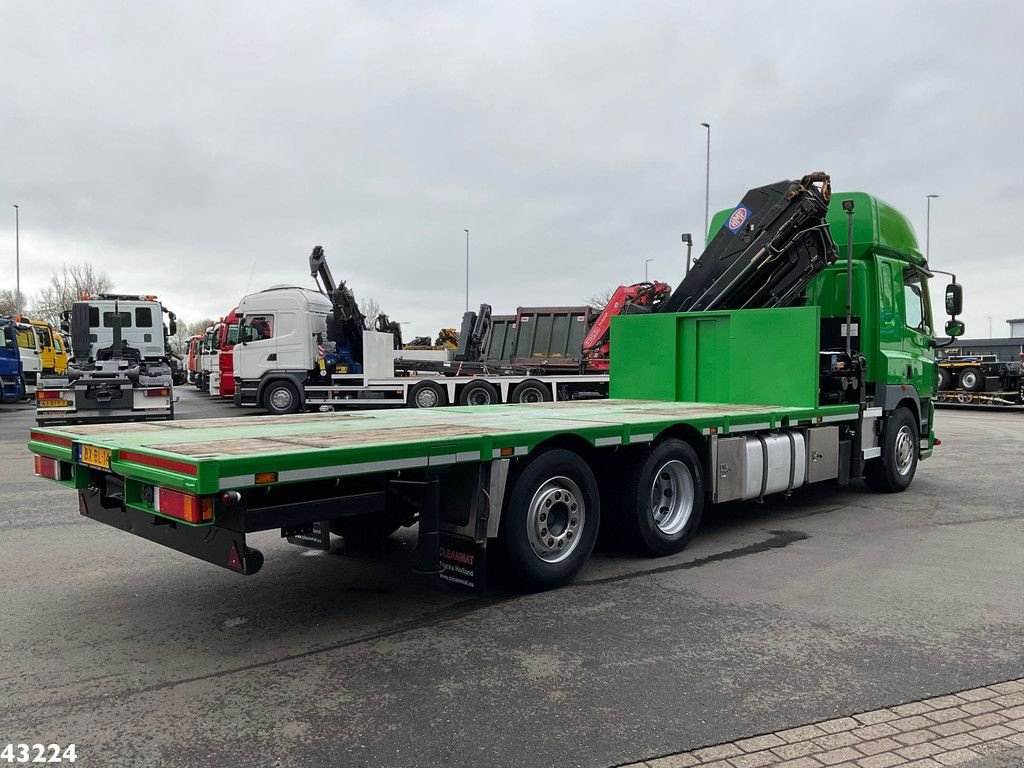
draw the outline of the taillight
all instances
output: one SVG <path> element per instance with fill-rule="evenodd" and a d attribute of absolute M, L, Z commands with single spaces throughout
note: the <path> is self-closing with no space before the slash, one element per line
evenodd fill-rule
<path fill-rule="evenodd" d="M 51 399 L 61 399 L 62 395 L 61 391 L 57 390 L 37 390 L 36 396 L 38 400 Z"/>
<path fill-rule="evenodd" d="M 59 468 L 58 461 L 54 459 L 37 455 L 34 457 L 35 469 L 35 475 L 38 476 L 51 479 L 58 479 L 59 473 Z"/>
<path fill-rule="evenodd" d="M 209 497 L 200 497 L 185 493 L 164 488 L 156 488 L 154 494 L 154 508 L 162 514 L 194 524 L 206 523 L 213 521 L 213 500 Z"/>
<path fill-rule="evenodd" d="M 165 397 L 169 395 L 169 388 L 155 388 L 153 389 L 148 389 L 144 390 L 144 396 L 149 397 Z"/>

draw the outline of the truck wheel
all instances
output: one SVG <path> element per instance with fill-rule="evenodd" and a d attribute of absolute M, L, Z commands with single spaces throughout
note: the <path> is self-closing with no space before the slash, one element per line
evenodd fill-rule
<path fill-rule="evenodd" d="M 984 381 L 980 369 L 972 367 L 964 368 L 960 375 L 960 383 L 963 389 L 970 391 L 981 391 L 984 387 Z"/>
<path fill-rule="evenodd" d="M 497 389 L 492 385 L 485 381 L 474 381 L 465 386 L 460 392 L 458 400 L 459 404 L 465 406 L 478 406 L 495 404 L 499 402 L 499 394 Z"/>
<path fill-rule="evenodd" d="M 532 380 L 527 380 L 517 385 L 512 391 L 509 400 L 512 403 L 533 403 L 548 402 L 552 400 L 552 395 L 549 387 L 540 381 Z"/>
<path fill-rule="evenodd" d="M 913 415 L 908 409 L 900 407 L 893 411 L 888 420 L 882 437 L 881 456 L 868 462 L 865 466 L 865 482 L 870 489 L 879 492 L 901 492 L 910 486 L 916 472 L 919 450 L 919 431 Z"/>
<path fill-rule="evenodd" d="M 950 389 L 951 381 L 951 376 L 948 370 L 942 367 L 937 367 L 937 389 L 941 391 Z"/>
<path fill-rule="evenodd" d="M 281 380 L 273 382 L 267 386 L 263 396 L 264 406 L 269 413 L 276 415 L 292 414 L 298 411 L 300 407 L 299 392 L 291 381 Z"/>
<path fill-rule="evenodd" d="M 600 517 L 599 491 L 593 472 L 584 460 L 573 452 L 562 449 L 552 449 L 536 455 L 523 469 L 513 484 L 503 524 L 503 540 L 513 576 L 526 588 L 534 590 L 550 589 L 566 584 L 580 571 L 590 554 L 597 539 Z"/>
<path fill-rule="evenodd" d="M 448 397 L 445 388 L 434 382 L 424 382 L 415 386 L 409 394 L 408 405 L 415 408 L 425 408 L 442 407 L 448 405 Z"/>
<path fill-rule="evenodd" d="M 623 486 L 623 502 L 619 514 L 619 521 L 624 537 L 639 552 L 652 556 L 664 556 L 674 554 L 684 549 L 696 532 L 701 522 L 705 492 L 701 462 L 694 449 L 686 442 L 676 439 L 669 439 L 654 446 L 645 456 L 634 463 Z"/>

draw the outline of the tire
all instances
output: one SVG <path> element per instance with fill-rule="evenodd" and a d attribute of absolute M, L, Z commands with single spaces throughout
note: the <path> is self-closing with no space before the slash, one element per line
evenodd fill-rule
<path fill-rule="evenodd" d="M 536 380 L 526 380 L 517 385 L 512 391 L 509 400 L 510 403 L 533 403 L 548 402 L 552 401 L 552 396 L 550 388 L 545 384 Z"/>
<path fill-rule="evenodd" d="M 428 381 L 416 385 L 410 392 L 408 399 L 408 403 L 409 407 L 418 408 L 425 408 L 442 407 L 448 405 L 448 398 L 446 389 L 437 383 Z"/>
<path fill-rule="evenodd" d="M 263 392 L 263 403 L 266 410 L 273 415 L 282 415 L 295 413 L 299 410 L 301 405 L 298 390 L 292 382 L 285 380 L 278 380 L 269 384 Z"/>
<path fill-rule="evenodd" d="M 503 521 L 502 538 L 512 576 L 524 587 L 531 590 L 545 590 L 565 585 L 575 577 L 587 560 L 597 539 L 600 521 L 600 495 L 594 473 L 583 459 L 568 449 L 551 449 L 536 455 L 524 466 L 513 484 Z"/>
<path fill-rule="evenodd" d="M 893 411 L 889 417 L 882 437 L 881 456 L 868 462 L 865 466 L 865 483 L 871 490 L 890 493 L 901 492 L 909 487 L 915 475 L 918 462 L 919 446 L 919 431 L 915 418 L 909 409 L 901 407 Z"/>
<path fill-rule="evenodd" d="M 488 382 L 484 381 L 474 381 L 463 387 L 458 397 L 459 405 L 466 406 L 474 406 L 491 405 L 500 402 L 500 396 L 497 388 Z"/>
<path fill-rule="evenodd" d="M 702 517 L 705 494 L 705 486 L 701 461 L 696 452 L 688 443 L 677 439 L 668 439 L 654 446 L 642 456 L 636 458 L 622 486 L 622 499 L 617 522 L 625 540 L 634 550 L 649 556 L 658 557 L 675 554 L 683 550 L 698 530 Z"/>
<path fill-rule="evenodd" d="M 937 366 L 937 389 L 941 391 L 951 389 L 951 382 L 952 378 L 950 372 L 941 366 Z"/>
<path fill-rule="evenodd" d="M 331 521 L 329 527 L 331 533 L 340 536 L 344 539 L 346 548 L 350 553 L 377 552 L 383 548 L 385 540 L 400 527 L 400 523 L 393 520 L 382 512 L 376 514 L 342 518 Z"/>
<path fill-rule="evenodd" d="M 963 389 L 973 392 L 982 391 L 984 388 L 984 378 L 980 369 L 973 367 L 969 367 L 962 370 L 960 374 L 960 384 Z"/>

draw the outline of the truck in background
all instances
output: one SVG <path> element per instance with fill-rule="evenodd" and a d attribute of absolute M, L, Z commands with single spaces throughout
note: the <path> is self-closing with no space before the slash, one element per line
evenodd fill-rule
<path fill-rule="evenodd" d="M 938 387 L 939 391 L 937 402 L 944 405 L 1006 407 L 1024 405 L 1024 376 L 1022 372 L 1022 362 L 1007 362 L 995 354 L 963 354 L 960 348 L 948 349 L 937 361 Z M 1024 361 L 1024 349 L 1018 355 Z"/>
<path fill-rule="evenodd" d="M 173 376 L 170 364 L 169 336 L 176 332 L 176 318 L 152 295 L 101 294 L 74 302 L 62 321 L 72 340 L 73 360 L 63 374 L 41 378 L 37 395 L 37 423 L 56 424 L 166 419 L 173 418 Z M 168 316 L 168 327 L 162 322 L 165 312 Z"/>
<path fill-rule="evenodd" d="M 23 370 L 23 383 L 26 396 L 35 396 L 39 379 L 42 373 L 41 342 L 33 326 L 16 320 L 14 328 Z"/>
<path fill-rule="evenodd" d="M 28 447 L 36 456 L 36 473 L 78 491 L 80 514 L 238 573 L 256 574 L 265 560 L 247 534 L 279 528 L 292 544 L 329 549 L 331 532 L 355 539 L 386 536 L 401 526 L 418 525 L 417 567 L 447 586 L 481 590 L 489 563 L 499 561 L 529 590 L 565 585 L 582 569 L 603 526 L 642 553 L 662 557 L 685 549 L 711 505 L 795 491 L 808 483 L 846 484 L 859 476 L 875 492 L 905 492 L 936 444 L 932 406 L 936 395 L 933 322 L 927 287 L 931 272 L 905 216 L 863 192 L 840 195 L 843 210 L 831 205 L 828 177 L 818 174 L 750 190 L 735 208 L 715 218 L 714 238 L 689 274 L 658 311 L 614 317 L 610 324 L 611 399 L 586 402 L 434 411 L 401 410 L 190 422 L 158 431 L 33 430 Z M 267 310 L 242 311 L 244 328 L 272 327 L 266 336 L 242 335 L 242 345 L 281 339 L 280 345 L 261 347 L 260 356 L 292 349 L 288 314 L 311 302 L 326 325 L 322 295 L 281 288 L 295 305 L 270 318 Z M 961 336 L 962 289 L 954 282 L 946 288 L 947 336 Z M 304 330 L 294 336 L 297 363 L 304 362 Z"/>
<path fill-rule="evenodd" d="M 8 318 L 0 318 L 0 403 L 14 403 L 23 400 L 26 395 L 23 380 L 23 372 L 19 346 L 14 321 Z"/>
<path fill-rule="evenodd" d="M 223 319 L 216 338 L 218 373 L 216 388 L 211 381 L 210 395 L 224 399 L 233 398 L 235 385 L 234 376 L 233 349 L 237 342 L 239 329 L 238 322 L 237 307 L 234 307 Z"/>

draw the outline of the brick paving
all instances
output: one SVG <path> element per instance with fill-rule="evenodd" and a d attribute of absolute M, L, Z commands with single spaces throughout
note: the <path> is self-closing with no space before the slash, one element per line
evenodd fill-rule
<path fill-rule="evenodd" d="M 647 759 L 622 768 L 835 768 L 945 768 L 969 763 L 996 754 L 1020 755 L 1020 764 L 1024 766 L 1024 682 L 1023 678 L 988 686 L 746 738 L 730 743 L 702 747 L 688 752 Z"/>

